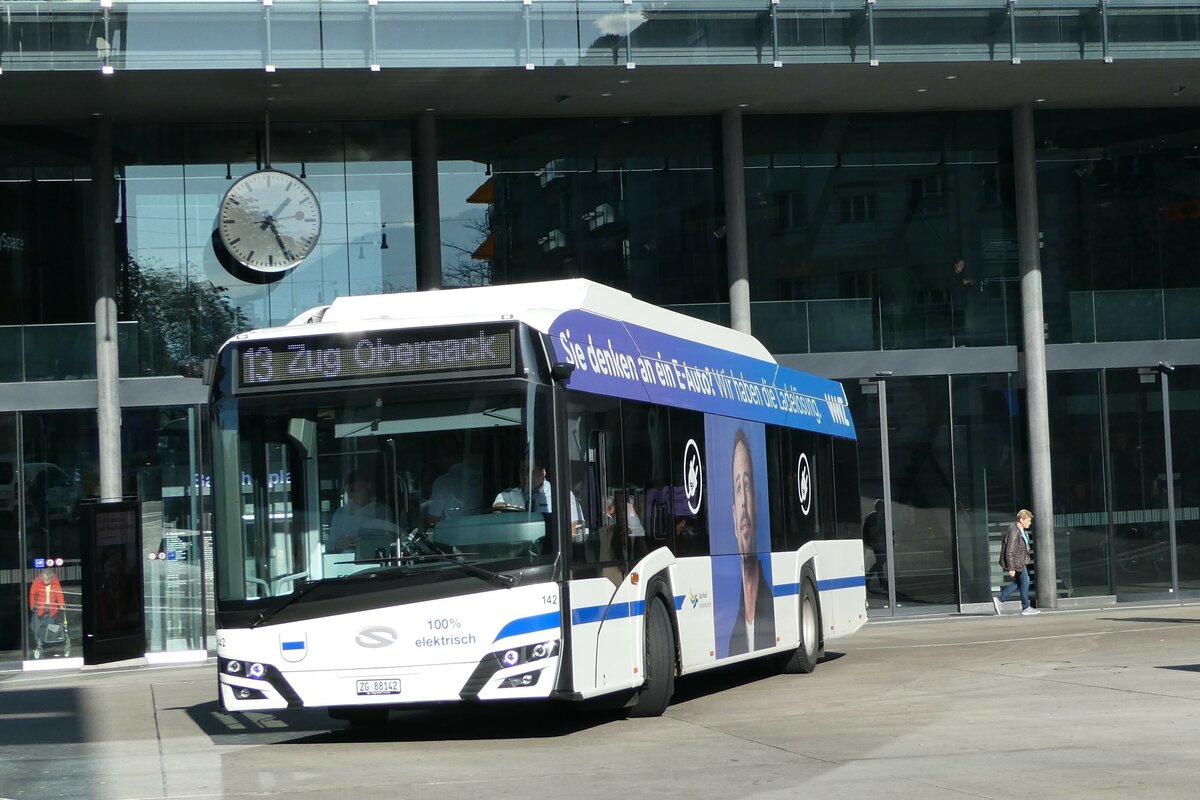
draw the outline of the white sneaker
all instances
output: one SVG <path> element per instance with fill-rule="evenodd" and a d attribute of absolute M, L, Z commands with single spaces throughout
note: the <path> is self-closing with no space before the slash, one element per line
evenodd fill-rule
<path fill-rule="evenodd" d="M 1040 613 L 1040 610 L 1032 607 L 1022 609 L 1021 615 L 1035 615 Z"/>
<path fill-rule="evenodd" d="M 996 615 L 1003 615 L 1002 604 L 998 597 L 992 597 L 992 603 Z"/>

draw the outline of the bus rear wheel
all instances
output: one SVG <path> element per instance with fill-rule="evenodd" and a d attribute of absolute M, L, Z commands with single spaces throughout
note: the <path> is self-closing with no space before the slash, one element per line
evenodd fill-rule
<path fill-rule="evenodd" d="M 810 578 L 806 576 L 802 579 L 799 600 L 799 629 L 800 647 L 786 655 L 783 664 L 783 671 L 787 673 L 809 674 L 815 670 L 819 656 L 820 613 L 817 595 Z"/>
<path fill-rule="evenodd" d="M 648 717 L 661 716 L 665 711 L 673 694 L 675 666 L 673 633 L 669 615 L 661 598 L 656 597 L 650 602 L 645 621 L 645 646 L 644 673 L 645 683 L 628 712 L 629 717 Z"/>

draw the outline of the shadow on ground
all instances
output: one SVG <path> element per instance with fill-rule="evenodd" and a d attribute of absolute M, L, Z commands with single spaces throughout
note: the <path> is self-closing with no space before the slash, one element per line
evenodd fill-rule
<path fill-rule="evenodd" d="M 215 745 L 303 744 L 390 741 L 398 742 L 419 741 L 540 739 L 567 736 L 626 718 L 624 709 L 612 709 L 608 704 L 534 701 L 463 704 L 393 710 L 384 724 L 373 726 L 353 726 L 330 717 L 325 709 L 292 709 L 277 711 L 227 713 L 220 710 L 215 700 L 174 709 L 184 711 Z M 678 678 L 672 704 L 679 704 L 777 676 L 779 671 L 776 659 L 765 659 Z M 843 653 L 827 653 L 823 663 L 842 657 Z"/>

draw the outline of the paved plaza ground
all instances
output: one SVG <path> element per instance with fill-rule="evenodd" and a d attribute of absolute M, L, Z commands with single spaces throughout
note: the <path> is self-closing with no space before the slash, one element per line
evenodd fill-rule
<path fill-rule="evenodd" d="M 1050 613 L 1032 617 L 956 617 L 870 624 L 853 638 L 837 644 L 812 676 L 792 676 L 747 666 L 679 680 L 672 708 L 660 719 L 630 720 L 611 713 L 580 713 L 575 707 L 519 705 L 394 713 L 386 728 L 363 734 L 317 711 L 225 715 L 216 708 L 214 665 L 86 670 L 68 673 L 0 673 L 0 798 L 144 798 L 279 797 L 367 800 L 374 798 L 734 798 L 921 798 L 1194 798 L 1200 790 L 1200 606 L 1177 605 Z"/>

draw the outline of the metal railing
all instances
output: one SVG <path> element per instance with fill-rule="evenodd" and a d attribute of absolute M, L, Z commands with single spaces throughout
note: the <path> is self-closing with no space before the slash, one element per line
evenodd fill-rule
<path fill-rule="evenodd" d="M 1200 57 L 1200 2 L 1125 0 L 747 0 L 570 0 L 133 0 L 0 0 L 0 69 L 12 71 L 230 69 L 461 67 L 519 67 L 759 64 L 776 66 L 821 63 L 1080 61 L 1126 59 L 1179 59 Z"/>

